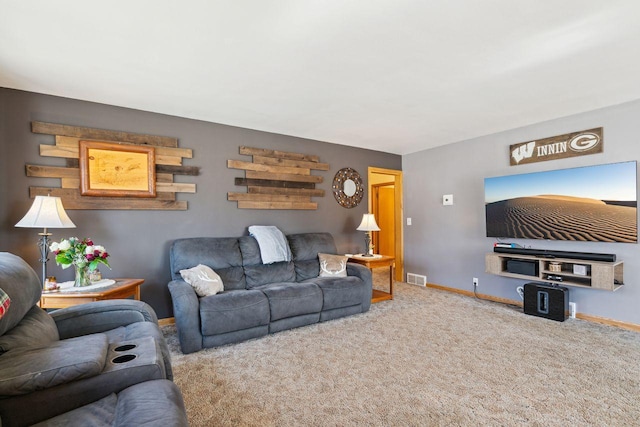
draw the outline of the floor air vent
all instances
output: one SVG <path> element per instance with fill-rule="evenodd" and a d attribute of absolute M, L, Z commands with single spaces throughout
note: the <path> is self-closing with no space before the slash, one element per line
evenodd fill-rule
<path fill-rule="evenodd" d="M 426 276 L 412 273 L 407 273 L 407 283 L 419 286 L 425 286 L 427 282 L 427 278 Z"/>

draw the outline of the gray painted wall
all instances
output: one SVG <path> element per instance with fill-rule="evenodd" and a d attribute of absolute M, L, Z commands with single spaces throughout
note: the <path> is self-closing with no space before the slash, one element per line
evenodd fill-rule
<path fill-rule="evenodd" d="M 484 254 L 491 251 L 495 239 L 485 237 L 484 178 L 489 177 L 635 160 L 640 159 L 640 145 L 637 140 L 640 133 L 640 100 L 617 106 L 567 117 L 403 156 L 405 216 L 412 218 L 412 226 L 405 226 L 405 271 L 427 275 L 430 283 L 472 291 L 472 277 L 479 277 L 478 292 L 519 301 L 515 288 L 527 282 L 485 274 Z M 576 288 L 570 288 L 570 300 L 577 302 L 577 312 L 640 324 L 640 312 L 637 307 L 640 300 L 640 246 L 636 244 L 555 241 L 515 239 L 517 243 L 542 249 L 611 253 L 615 253 L 624 263 L 624 287 L 615 292 Z M 604 128 L 604 153 L 574 158 L 510 167 L 509 162 L 509 146 L 513 144 L 601 126 Z M 454 206 L 442 206 L 443 194 L 454 194 Z"/>
<path fill-rule="evenodd" d="M 176 181 L 197 183 L 197 194 L 179 194 L 177 199 L 189 201 L 188 211 L 91 210 L 75 210 L 67 211 L 78 228 L 67 230 L 52 230 L 55 241 L 68 236 L 90 237 L 108 249 L 113 270 L 101 269 L 107 277 L 138 277 L 146 279 L 142 289 L 142 299 L 151 304 L 160 318 L 172 316 L 170 296 L 166 286 L 169 279 L 168 250 L 172 239 L 196 236 L 232 237 L 244 235 L 250 225 L 276 225 L 287 234 L 303 232 L 326 231 L 334 234 L 339 252 L 352 253 L 364 250 L 363 234 L 355 230 L 367 208 L 366 198 L 357 208 L 345 209 L 337 204 L 331 191 L 332 179 L 339 168 L 351 167 L 361 173 L 366 186 L 368 166 L 395 169 L 401 169 L 401 156 L 327 143 L 94 103 L 0 88 L 0 150 L 0 251 L 10 251 L 24 258 L 40 273 L 37 230 L 13 227 L 32 205 L 27 193 L 29 186 L 59 186 L 59 179 L 26 178 L 25 163 L 62 166 L 65 160 L 39 156 L 39 143 L 54 144 L 53 136 L 30 133 L 30 121 L 39 121 L 177 137 L 180 147 L 193 149 L 194 159 L 186 159 L 184 165 L 201 166 L 201 175 L 197 177 L 176 177 Z M 242 210 L 225 198 L 228 191 L 246 191 L 246 187 L 234 187 L 234 178 L 244 176 L 244 172 L 226 168 L 227 159 L 251 160 L 248 156 L 240 156 L 238 150 L 241 145 L 319 155 L 321 161 L 330 164 L 330 171 L 313 171 L 325 179 L 317 188 L 325 189 L 325 197 L 313 199 L 320 204 L 316 211 L 272 210 Z M 62 269 L 49 260 L 49 272 L 61 280 L 71 280 L 72 271 Z"/>

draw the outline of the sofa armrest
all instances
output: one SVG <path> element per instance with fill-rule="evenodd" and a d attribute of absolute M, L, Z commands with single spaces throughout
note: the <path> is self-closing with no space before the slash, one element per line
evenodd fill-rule
<path fill-rule="evenodd" d="M 157 316 L 153 308 L 143 301 L 124 299 L 91 302 L 53 311 L 50 314 L 57 326 L 61 339 L 65 339 L 78 336 L 108 331 L 123 326 L 138 322 L 151 322 L 158 324 Z"/>
<path fill-rule="evenodd" d="M 184 354 L 195 352 L 203 348 L 200 321 L 199 299 L 192 286 L 187 283 L 183 280 L 173 280 L 168 285 L 171 294 L 175 321 L 181 349 Z"/>
<path fill-rule="evenodd" d="M 347 264 L 347 275 L 359 277 L 365 284 L 365 291 L 363 296 L 362 307 L 362 311 L 365 312 L 369 310 L 371 304 L 372 292 L 372 274 L 371 270 L 360 264 L 349 262 Z"/>

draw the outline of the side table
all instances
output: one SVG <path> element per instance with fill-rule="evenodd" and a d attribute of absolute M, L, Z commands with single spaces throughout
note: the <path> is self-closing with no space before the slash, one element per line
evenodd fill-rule
<path fill-rule="evenodd" d="M 395 257 L 384 255 L 375 255 L 371 257 L 367 257 L 359 255 L 349 255 L 349 261 L 363 265 L 370 269 L 382 267 L 389 267 L 390 271 L 389 282 L 389 292 L 373 289 L 372 294 L 372 303 L 376 303 L 381 301 L 393 299 L 393 283 L 394 279 Z"/>
<path fill-rule="evenodd" d="M 140 300 L 140 287 L 145 279 L 119 278 L 121 279 L 112 279 L 117 282 L 112 285 L 84 291 L 78 290 L 63 292 L 57 291 L 49 292 L 43 291 L 39 304 L 41 308 L 45 309 L 54 308 L 63 308 L 95 301 L 115 299 L 122 299 L 132 297 L 136 300 Z"/>

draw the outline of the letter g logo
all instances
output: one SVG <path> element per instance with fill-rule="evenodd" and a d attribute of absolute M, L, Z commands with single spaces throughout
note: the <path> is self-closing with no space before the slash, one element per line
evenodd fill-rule
<path fill-rule="evenodd" d="M 586 133 L 582 133 L 573 137 L 569 142 L 571 150 L 580 152 L 581 151 L 586 151 L 596 146 L 600 141 L 599 135 L 592 133 L 588 132 Z"/>

